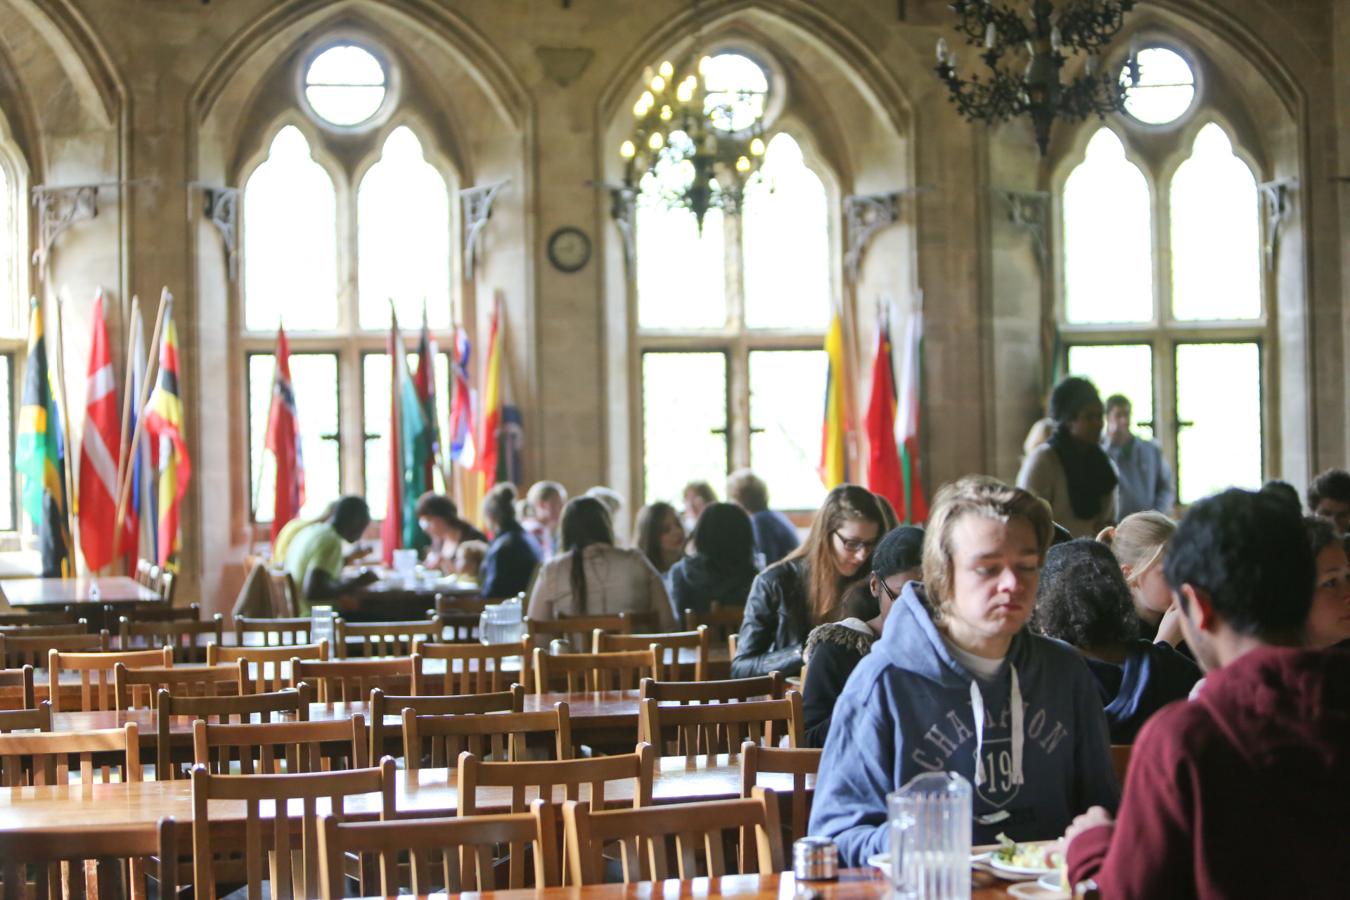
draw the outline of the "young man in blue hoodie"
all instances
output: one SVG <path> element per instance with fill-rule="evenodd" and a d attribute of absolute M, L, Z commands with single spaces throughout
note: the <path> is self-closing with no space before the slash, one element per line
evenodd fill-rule
<path fill-rule="evenodd" d="M 923 772 L 957 772 L 973 784 L 974 843 L 991 843 L 1000 832 L 1019 840 L 1054 838 L 1082 811 L 1095 804 L 1115 808 L 1119 791 L 1110 763 L 1108 730 L 1095 683 L 1080 657 L 1068 647 L 1025 630 L 1034 605 L 1039 571 L 1054 532 L 1048 505 L 1027 492 L 978 475 L 944 486 L 936 497 L 924 543 L 924 584 L 907 583 L 871 653 L 854 670 L 836 706 L 816 786 L 810 833 L 835 838 L 843 866 L 858 866 L 888 846 L 886 795 Z"/>

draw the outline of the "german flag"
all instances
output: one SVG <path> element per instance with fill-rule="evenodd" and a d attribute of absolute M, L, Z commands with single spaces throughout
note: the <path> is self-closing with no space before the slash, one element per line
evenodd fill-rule
<path fill-rule="evenodd" d="M 41 309 L 35 299 L 31 306 L 26 371 L 15 439 L 15 470 L 22 478 L 20 493 L 21 505 L 37 528 L 42 559 L 44 577 L 66 577 L 74 574 L 69 550 L 71 544 L 66 515 L 66 490 L 63 466 L 64 442 L 60 430 L 60 419 L 49 375 Z"/>

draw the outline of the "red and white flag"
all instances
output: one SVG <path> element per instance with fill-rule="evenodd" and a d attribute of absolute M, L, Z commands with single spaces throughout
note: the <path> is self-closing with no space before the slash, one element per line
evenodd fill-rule
<path fill-rule="evenodd" d="M 92 336 L 86 387 L 86 418 L 81 445 L 79 476 L 79 538 L 86 565 L 95 572 L 111 563 L 113 556 L 118 464 L 120 449 L 120 411 L 103 306 L 103 296 L 100 290 L 95 298 L 92 320 Z"/>
<path fill-rule="evenodd" d="M 265 447 L 273 454 L 275 465 L 275 502 L 270 537 L 274 541 L 283 526 L 297 516 L 305 500 L 304 472 L 294 393 L 289 364 L 289 345 L 283 328 L 279 328 L 275 358 L 276 362 Z"/>

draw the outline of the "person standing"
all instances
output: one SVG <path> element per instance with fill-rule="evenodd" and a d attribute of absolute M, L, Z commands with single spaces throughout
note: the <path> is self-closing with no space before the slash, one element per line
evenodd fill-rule
<path fill-rule="evenodd" d="M 1025 459 L 1017 478 L 1017 486 L 1032 492 L 1050 504 L 1055 522 L 1065 527 L 1073 537 L 1093 537 L 1114 521 L 1118 478 L 1110 459 L 1100 445 L 1105 410 L 1095 386 L 1085 378 L 1070 376 L 1060 381 L 1051 393 L 1049 413 L 1056 427 L 1048 441 L 1038 447 Z"/>
<path fill-rule="evenodd" d="M 1115 515 L 1118 521 L 1135 512 L 1150 510 L 1170 514 L 1175 502 L 1175 486 L 1172 472 L 1157 444 L 1134 435 L 1130 430 L 1132 405 L 1128 398 L 1120 394 L 1113 394 L 1105 400 L 1106 432 L 1101 445 L 1116 466 L 1119 482 Z"/>
<path fill-rule="evenodd" d="M 755 549 L 762 556 L 761 565 L 766 566 L 774 564 L 796 549 L 800 543 L 796 529 L 785 515 L 769 508 L 768 488 L 765 482 L 750 469 L 739 469 L 729 476 L 727 486 L 729 499 L 743 508 L 749 513 L 754 536 Z"/>

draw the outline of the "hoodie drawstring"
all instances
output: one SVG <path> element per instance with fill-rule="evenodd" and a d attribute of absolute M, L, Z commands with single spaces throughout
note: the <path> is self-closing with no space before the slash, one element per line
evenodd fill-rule
<path fill-rule="evenodd" d="M 982 752 L 985 711 L 982 694 L 978 685 L 978 679 L 972 679 L 970 685 L 971 701 L 976 739 L 975 752 L 975 774 L 974 783 L 977 788 L 986 781 L 982 760 Z"/>
<path fill-rule="evenodd" d="M 1024 784 L 1023 764 L 1024 744 L 1024 710 L 1018 674 L 1015 666 L 1011 666 L 1011 688 L 1010 697 L 1011 711 L 1012 785 Z M 975 752 L 975 786 L 981 786 L 988 778 L 984 770 L 982 753 L 985 712 L 985 706 L 978 679 L 972 679 L 970 685 L 971 701 L 976 739 Z"/>
<path fill-rule="evenodd" d="M 1011 672 L 1011 720 L 1012 766 L 1013 770 L 1012 779 L 1012 785 L 1020 785 L 1024 783 L 1023 768 L 1024 733 L 1024 711 L 1018 673 L 1015 666 L 1010 666 Z"/>

